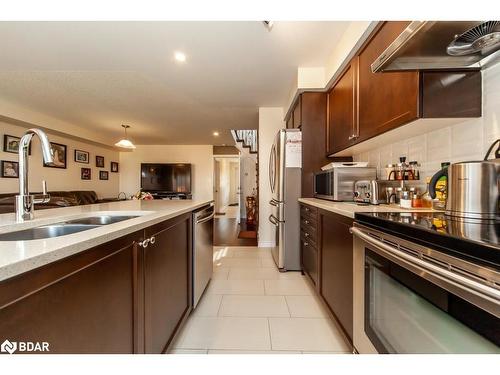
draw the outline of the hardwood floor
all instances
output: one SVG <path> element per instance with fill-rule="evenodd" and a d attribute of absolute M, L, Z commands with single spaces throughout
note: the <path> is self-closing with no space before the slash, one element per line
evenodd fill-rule
<path fill-rule="evenodd" d="M 250 228 L 246 228 L 244 221 L 240 226 L 237 222 L 237 218 L 215 218 L 214 225 L 214 246 L 257 246 L 257 239 L 249 239 L 247 238 L 243 239 L 238 237 L 240 230 L 253 230 Z"/>

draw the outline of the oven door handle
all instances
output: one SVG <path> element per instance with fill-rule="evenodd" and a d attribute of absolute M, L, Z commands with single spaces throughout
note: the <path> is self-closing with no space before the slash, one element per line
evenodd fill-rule
<path fill-rule="evenodd" d="M 449 271 L 434 265 L 433 264 L 407 254 L 390 246 L 375 238 L 367 234 L 359 228 L 355 227 L 351 227 L 349 232 L 377 248 L 384 253 L 388 253 L 403 262 L 411 265 L 423 271 L 427 272 L 440 279 L 446 282 L 453 284 L 459 288 L 466 289 L 471 293 L 483 298 L 487 298 L 491 301 L 498 304 L 500 301 L 500 291 Z"/>

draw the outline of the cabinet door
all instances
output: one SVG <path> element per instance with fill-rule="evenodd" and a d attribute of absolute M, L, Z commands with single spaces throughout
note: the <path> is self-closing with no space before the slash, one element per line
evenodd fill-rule
<path fill-rule="evenodd" d="M 364 140 L 414 120 L 418 118 L 419 96 L 419 73 L 415 71 L 405 72 L 371 73 L 371 65 L 375 60 L 406 27 L 410 23 L 406 21 L 396 22 L 391 21 L 384 23 L 367 45 L 359 55 L 359 140 Z"/>
<path fill-rule="evenodd" d="M 139 268 L 138 263 L 137 246 L 134 240 L 140 238 L 141 232 L 126 236 L 13 278 L 0 282 L 0 337 L 15 341 L 48 342 L 50 353 L 129 353 L 140 352 L 137 340 L 137 317 L 134 305 L 141 298 L 137 286 Z"/>
<path fill-rule="evenodd" d="M 302 96 L 300 95 L 294 108 L 293 113 L 293 128 L 299 128 L 302 124 Z"/>
<path fill-rule="evenodd" d="M 311 279 L 316 286 L 318 285 L 318 252 L 311 242 L 303 238 L 302 237 L 301 242 L 302 266 L 304 271 L 308 274 Z"/>
<path fill-rule="evenodd" d="M 320 293 L 323 298 L 352 341 L 353 325 L 353 243 L 352 236 L 349 230 L 353 220 L 336 214 L 321 210 L 320 212 L 321 236 L 321 273 Z"/>
<path fill-rule="evenodd" d="M 293 128 L 293 110 L 286 122 L 286 128 L 289 129 Z"/>
<path fill-rule="evenodd" d="M 357 113 L 356 109 L 357 101 L 357 58 L 354 58 L 349 66 L 337 82 L 328 95 L 327 141 L 327 156 L 348 147 L 355 142 L 355 137 L 357 133 Z"/>
<path fill-rule="evenodd" d="M 144 249 L 145 279 L 145 353 L 164 353 L 174 336 L 178 327 L 190 311 L 191 297 L 191 214 L 186 214 L 145 229 L 145 238 L 154 238 L 154 243 L 149 245 Z"/>

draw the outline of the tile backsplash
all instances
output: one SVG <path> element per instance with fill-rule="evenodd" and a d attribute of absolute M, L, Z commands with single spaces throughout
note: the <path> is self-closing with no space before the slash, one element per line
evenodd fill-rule
<path fill-rule="evenodd" d="M 483 117 L 466 120 L 457 120 L 456 124 L 384 146 L 358 154 L 353 155 L 354 161 L 368 161 L 370 165 L 377 168 L 379 178 L 384 175 L 380 171 L 386 164 L 399 162 L 399 156 L 406 156 L 407 161 L 417 160 L 421 165 L 421 180 L 425 182 L 425 177 L 433 175 L 440 167 L 440 163 L 447 161 L 451 163 L 470 160 L 481 160 L 492 142 L 500 137 L 500 62 L 482 72 L 483 86 Z"/>

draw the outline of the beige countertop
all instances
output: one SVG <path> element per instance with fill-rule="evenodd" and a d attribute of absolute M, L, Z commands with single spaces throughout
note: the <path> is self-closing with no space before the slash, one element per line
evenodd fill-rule
<path fill-rule="evenodd" d="M 299 198 L 299 202 L 307 204 L 316 207 L 348 217 L 353 218 L 356 212 L 433 212 L 433 209 L 407 209 L 401 208 L 397 205 L 393 204 L 389 205 L 359 205 L 353 202 L 337 202 L 314 198 Z"/>
<path fill-rule="evenodd" d="M 143 201 L 134 200 L 51 209 L 35 211 L 35 219 L 31 221 L 22 223 L 16 223 L 14 214 L 0 214 L 0 233 L 11 232 L 59 222 L 102 214 L 109 215 L 139 215 L 139 217 L 63 236 L 37 240 L 23 241 L 0 241 L 0 281 L 42 266 L 85 250 L 163 221 L 197 209 L 213 201 L 210 200 L 165 200 Z"/>

